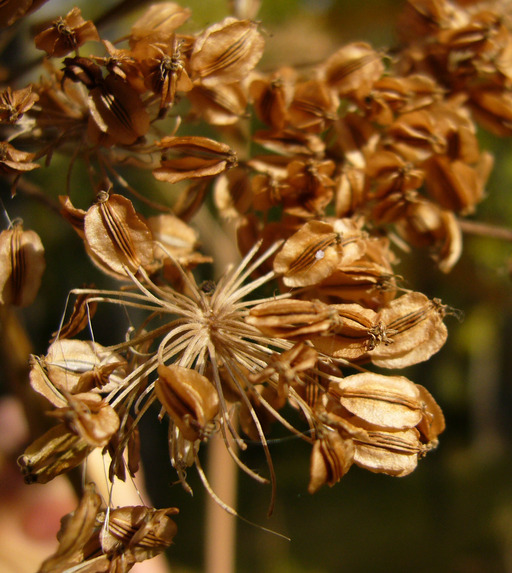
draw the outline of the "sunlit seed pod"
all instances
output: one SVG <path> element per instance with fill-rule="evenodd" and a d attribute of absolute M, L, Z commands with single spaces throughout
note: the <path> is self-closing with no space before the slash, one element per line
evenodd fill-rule
<path fill-rule="evenodd" d="M 122 554 L 126 553 L 128 558 L 133 557 L 134 562 L 140 562 L 158 555 L 171 545 L 173 539 L 177 532 L 177 527 L 175 523 L 169 516 L 179 513 L 178 508 L 155 509 L 151 507 L 139 506 L 129 506 L 113 509 L 108 514 L 102 513 L 98 515 L 97 522 L 101 524 L 108 520 L 108 524 L 101 529 L 100 540 L 103 552 L 108 555 Z"/>
<path fill-rule="evenodd" d="M 81 464 L 93 449 L 83 438 L 72 432 L 63 423 L 53 427 L 27 447 L 24 453 L 17 459 L 26 483 L 47 483 L 58 475 L 65 473 Z"/>
<path fill-rule="evenodd" d="M 16 222 L 11 228 L 0 232 L 0 304 L 26 307 L 33 302 L 39 290 L 46 265 L 45 261 L 44 248 L 38 234 L 30 230 L 24 230 L 21 222 Z"/>
<path fill-rule="evenodd" d="M 447 329 L 443 321 L 446 314 L 446 307 L 437 299 L 431 300 L 420 292 L 410 292 L 390 302 L 378 315 L 378 319 L 385 327 L 387 342 L 376 345 L 369 353 L 369 357 L 374 365 L 387 368 L 400 368 L 412 365 L 427 360 L 442 347 L 447 338 Z"/>
<path fill-rule="evenodd" d="M 257 24 L 249 20 L 239 20 L 230 17 L 207 28 L 196 40 L 190 59 L 190 64 L 192 75 L 199 78 L 204 85 L 214 85 L 218 83 L 230 84 L 244 79 L 254 68 L 263 54 L 264 40 L 257 28 Z"/>
<path fill-rule="evenodd" d="M 161 166 L 152 171 L 156 179 L 170 183 L 176 183 L 188 179 L 196 179 L 213 177 L 236 165 L 237 159 L 235 152 L 226 144 L 205 137 L 193 136 L 184 136 L 180 137 L 168 136 L 159 141 L 158 145 L 162 151 Z"/>
<path fill-rule="evenodd" d="M 218 413 L 219 405 L 219 400 L 217 392 L 213 384 L 204 376 L 194 370 L 175 365 L 170 366 L 160 365 L 158 369 L 159 377 L 155 383 L 155 392 L 164 409 L 178 427 L 185 438 L 192 442 L 199 439 L 206 439 L 208 432 L 208 427 Z"/>
<path fill-rule="evenodd" d="M 414 427 L 421 422 L 423 414 L 423 404 L 418 387 L 408 379 L 402 376 L 388 376 L 367 372 L 345 377 L 337 383 L 329 385 L 329 393 L 339 401 L 342 407 L 368 424 L 394 430 L 402 430 Z"/>
<path fill-rule="evenodd" d="M 419 432 L 414 428 L 394 432 L 378 431 L 367 431 L 367 439 L 354 438 L 354 463 L 359 466 L 375 473 L 383 473 L 399 477 L 407 476 L 417 467 L 418 459 L 423 455 L 425 448 L 419 439 Z"/>
<path fill-rule="evenodd" d="M 151 231 L 143 219 L 135 210 L 131 201 L 120 195 L 100 192 L 96 203 L 89 208 L 85 216 L 84 227 L 84 237 L 86 248 L 92 259 L 102 270 L 119 278 L 127 277 L 126 269 L 135 274 L 141 266 L 149 270 L 154 261 L 154 245 Z"/>
<path fill-rule="evenodd" d="M 332 329 L 335 319 L 335 313 L 326 305 L 318 301 L 310 301 L 290 299 L 286 299 L 262 303 L 252 308 L 245 320 L 249 324 L 256 327 L 264 334 L 268 336 L 295 340 L 325 333 Z"/>
<path fill-rule="evenodd" d="M 316 492 L 320 487 L 326 484 L 331 487 L 337 483 L 348 471 L 353 463 L 354 449 L 354 445 L 351 439 L 342 438 L 338 432 L 331 430 L 324 430 L 317 440 L 315 440 L 311 454 L 310 465 L 310 479 L 308 487 L 308 492 L 312 494 Z"/>

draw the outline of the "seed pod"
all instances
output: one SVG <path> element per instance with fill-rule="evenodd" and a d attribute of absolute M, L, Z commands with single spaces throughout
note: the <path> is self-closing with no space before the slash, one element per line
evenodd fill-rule
<path fill-rule="evenodd" d="M 265 124 L 279 131 L 285 127 L 287 118 L 288 108 L 293 96 L 293 87 L 297 74 L 292 68 L 284 67 L 274 72 L 270 77 L 263 79 L 255 79 L 251 84 L 249 89 L 255 113 Z"/>
<path fill-rule="evenodd" d="M 375 343 L 377 339 L 375 327 L 377 315 L 375 311 L 363 307 L 357 304 L 330 305 L 331 312 L 337 319 L 335 323 L 333 320 L 333 327 L 328 336 L 315 336 L 311 341 L 316 349 L 330 356 L 355 361 L 365 358 L 369 347 Z"/>
<path fill-rule="evenodd" d="M 460 160 L 452 160 L 445 156 L 435 156 L 426 161 L 426 186 L 431 196 L 443 207 L 449 210 L 459 212 L 465 215 L 474 212 L 476 204 L 483 198 L 485 181 L 480 180 L 475 169 Z"/>
<path fill-rule="evenodd" d="M 337 431 L 326 431 L 314 442 L 310 463 L 310 479 L 307 491 L 311 494 L 315 493 L 322 485 L 326 484 L 332 487 L 336 483 L 347 473 L 353 463 L 354 447 L 352 440 L 348 439 L 343 439 Z"/>
<path fill-rule="evenodd" d="M 229 17 L 219 23 L 212 25 L 204 31 L 202 35 L 197 38 L 190 59 L 190 66 L 195 76 L 200 78 L 202 83 L 209 86 L 219 83 L 229 84 L 245 79 L 255 66 L 263 54 L 264 42 L 263 36 L 257 31 L 257 24 L 248 20 L 239 20 Z"/>
<path fill-rule="evenodd" d="M 120 421 L 116 411 L 97 394 L 91 393 L 72 395 L 66 392 L 67 406 L 58 409 L 50 412 L 51 415 L 63 421 L 68 428 L 75 434 L 83 438 L 87 444 L 93 447 L 103 447 L 107 445 L 113 435 L 119 429 Z"/>
<path fill-rule="evenodd" d="M 15 124 L 18 120 L 22 118 L 23 114 L 30 110 L 39 97 L 36 93 L 32 91 L 32 85 L 19 90 L 14 90 L 8 85 L 4 91 L 0 93 L 0 124 Z"/>
<path fill-rule="evenodd" d="M 90 114 L 88 128 L 88 134 L 92 142 L 107 147 L 114 145 L 130 146 L 136 143 L 144 137 L 150 128 L 150 117 L 137 91 L 126 81 L 114 74 L 109 74 L 104 80 L 90 90 L 89 99 Z"/>
<path fill-rule="evenodd" d="M 219 399 L 216 389 L 208 379 L 194 370 L 175 365 L 170 366 L 160 365 L 158 369 L 159 378 L 155 381 L 155 392 L 163 407 L 183 434 L 184 438 L 192 442 L 199 439 L 206 439 L 208 432 L 208 427 L 218 413 L 219 405 Z"/>
<path fill-rule="evenodd" d="M 61 519 L 61 527 L 57 535 L 59 546 L 56 552 L 45 560 L 37 573 L 53 573 L 66 571 L 73 568 L 87 558 L 86 551 L 91 554 L 96 554 L 96 550 L 99 550 L 99 542 L 91 540 L 97 536 L 97 515 L 101 505 L 101 497 L 96 493 L 94 484 L 90 483 L 85 485 L 83 494 L 77 508 L 72 512 Z M 94 560 L 93 569 L 84 564 L 81 571 L 95 571 L 95 573 L 102 573 L 108 571 L 110 563 L 106 558 L 99 557 Z"/>
<path fill-rule="evenodd" d="M 361 42 L 346 45 L 340 49 L 327 60 L 323 67 L 325 76 L 325 80 L 328 85 L 336 90 L 340 96 L 345 96 L 354 93 L 361 97 L 370 92 L 373 83 L 378 80 L 384 71 L 384 66 L 381 55 L 377 52 L 368 44 Z"/>
<path fill-rule="evenodd" d="M 187 8 L 183 8 L 174 2 L 159 2 L 161 3 L 150 5 L 140 18 L 138 18 L 131 28 L 129 40 L 130 46 L 133 49 L 137 43 L 150 37 L 154 40 L 164 41 L 172 36 L 176 29 L 186 22 L 191 15 L 191 11 Z"/>
<path fill-rule="evenodd" d="M 392 432 L 380 431 L 367 431 L 367 439 L 354 438 L 355 451 L 354 456 L 354 463 L 370 471 L 401 477 L 409 474 L 417 467 L 418 458 L 428 449 L 419 441 L 419 433 L 416 428 Z"/>
<path fill-rule="evenodd" d="M 44 248 L 38 235 L 33 231 L 24 231 L 21 223 L 15 223 L 13 227 L 0 233 L 0 303 L 7 305 L 26 307 L 33 302 L 38 292 L 45 267 Z"/>
<path fill-rule="evenodd" d="M 339 101 L 335 94 L 328 87 L 325 82 L 318 80 L 312 80 L 298 84 L 296 87 L 292 102 L 288 111 L 290 124 L 299 129 L 305 129 L 312 132 L 319 133 L 323 131 L 337 118 L 336 113 L 339 103 Z"/>
<path fill-rule="evenodd" d="M 267 363 L 269 365 L 258 373 L 251 373 L 247 376 L 253 385 L 259 384 L 268 380 L 274 375 L 278 375 L 277 395 L 279 408 L 284 406 L 288 393 L 288 387 L 291 385 L 301 385 L 301 374 L 315 367 L 318 359 L 318 353 L 312 348 L 302 342 L 298 342 L 290 349 L 281 353 L 274 353 L 268 358 Z"/>
<path fill-rule="evenodd" d="M 122 555 L 128 560 L 133 559 L 136 563 L 153 557 L 162 552 L 170 546 L 177 531 L 176 523 L 168 516 L 180 513 L 177 508 L 156 509 L 143 506 L 129 506 L 114 509 L 108 513 L 108 523 L 106 527 L 102 527 L 100 535 L 101 546 L 104 553 L 108 555 Z M 105 522 L 107 516 L 102 511 L 97 520 L 100 524 Z"/>
<path fill-rule="evenodd" d="M 132 52 L 133 56 L 139 63 L 145 87 L 160 96 L 159 117 L 163 117 L 168 107 L 174 105 L 177 91 L 184 92 L 190 91 L 193 86 L 185 68 L 185 61 L 181 51 L 182 42 L 174 36 L 167 43 L 153 43 L 146 41 L 142 41 L 137 44 Z"/>
<path fill-rule="evenodd" d="M 51 344 L 44 358 L 32 356 L 31 360 L 30 383 L 33 389 L 44 396 L 54 405 L 58 407 L 66 406 L 65 393 L 73 394 L 90 390 L 108 392 L 119 386 L 124 378 L 126 363 L 119 354 L 114 353 L 99 344 L 88 341 L 69 339 L 59 339 Z"/>
<path fill-rule="evenodd" d="M 369 372 L 344 377 L 339 383 L 332 383 L 329 387 L 329 394 L 338 399 L 342 407 L 368 424 L 394 430 L 402 430 L 414 427 L 419 424 L 423 416 L 423 403 L 419 389 L 413 382 L 402 376 L 386 376 Z"/>
<path fill-rule="evenodd" d="M 283 281 L 286 286 L 297 287 L 315 285 L 335 272 L 337 265 L 350 263 L 364 255 L 365 247 L 361 232 L 356 229 L 354 224 L 346 220 L 337 220 L 333 225 L 320 221 L 310 221 L 288 239 L 274 259 L 274 269 L 276 273 L 283 275 Z"/>
<path fill-rule="evenodd" d="M 264 335 L 274 337 L 289 339 L 297 339 L 314 335 L 319 335 L 330 330 L 335 322 L 335 315 L 328 306 L 318 301 L 308 301 L 287 299 L 263 303 L 252 308 L 246 318 L 246 322 L 258 328 Z"/>
<path fill-rule="evenodd" d="M 162 151 L 161 166 L 153 171 L 155 178 L 161 181 L 176 183 L 188 179 L 194 179 L 215 176 L 235 165 L 237 160 L 234 152 L 228 145 L 208 138 L 196 136 L 187 136 L 179 137 L 169 136 L 162 139 L 158 144 Z"/>
<path fill-rule="evenodd" d="M 82 331 L 89 323 L 96 311 L 97 307 L 97 302 L 89 302 L 93 295 L 89 294 L 79 294 L 75 300 L 72 312 L 66 323 L 61 326 L 58 331 L 54 332 L 50 342 L 54 342 L 58 337 L 60 340 L 71 338 Z"/>
<path fill-rule="evenodd" d="M 48 431 L 33 442 L 18 459 L 18 463 L 24 476 L 25 482 L 29 484 L 34 483 L 46 483 L 52 480 L 56 476 L 66 472 L 82 463 L 93 449 L 83 438 L 69 431 L 64 424 L 59 424 Z"/>
<path fill-rule="evenodd" d="M 75 50 L 88 41 L 100 41 L 99 35 L 93 22 L 84 20 L 78 7 L 74 7 L 64 18 L 60 17 L 44 30 L 35 37 L 34 41 L 37 48 L 43 50 L 51 57 L 62 57 Z"/>
<path fill-rule="evenodd" d="M 378 321 L 385 326 L 385 338 L 369 352 L 369 357 L 374 365 L 387 368 L 403 368 L 427 360 L 442 347 L 447 337 L 447 329 L 443 322 L 446 312 L 446 308 L 438 299 L 430 300 L 420 292 L 410 292 L 393 301 L 378 314 Z"/>
<path fill-rule="evenodd" d="M 61 206 L 61 215 L 70 223 L 77 234 L 83 239 L 84 237 L 84 230 L 86 210 L 75 208 L 71 202 L 70 197 L 66 195 L 58 196 Z"/>
<path fill-rule="evenodd" d="M 187 98 L 193 106 L 194 113 L 199 115 L 209 124 L 218 126 L 227 125 L 232 125 L 239 121 L 244 114 L 247 106 L 247 96 L 246 92 L 240 84 L 236 83 L 227 85 L 223 84 L 216 86 L 209 87 L 201 84 L 195 86 L 191 91 L 187 93 Z"/>
<path fill-rule="evenodd" d="M 17 149 L 7 142 L 2 141 L 0 144 L 0 174 L 5 174 L 9 175 L 14 174 L 20 175 L 26 172 L 41 167 L 38 163 L 31 162 L 35 155 L 36 154 L 23 151 Z M 11 195 L 15 196 L 15 191 L 13 190 Z"/>
<path fill-rule="evenodd" d="M 428 390 L 421 385 L 417 385 L 422 401 L 422 411 L 423 415 L 421 420 L 417 427 L 423 440 L 428 443 L 432 443 L 436 445 L 438 435 L 444 431 L 445 427 L 445 420 L 443 412 Z"/>
<path fill-rule="evenodd" d="M 501 137 L 507 137 L 512 135 L 512 95 L 508 90 L 498 89 L 475 89 L 470 92 L 470 99 L 469 104 L 476 119 L 484 128 Z"/>
<path fill-rule="evenodd" d="M 153 238 L 148 226 L 136 212 L 131 201 L 121 195 L 113 194 L 104 191 L 99 193 L 97 202 L 89 208 L 85 216 L 84 230 L 86 248 L 94 263 L 105 272 L 118 278 L 127 278 L 126 268 L 135 274 L 140 267 L 150 269 L 154 260 L 153 245 Z"/>

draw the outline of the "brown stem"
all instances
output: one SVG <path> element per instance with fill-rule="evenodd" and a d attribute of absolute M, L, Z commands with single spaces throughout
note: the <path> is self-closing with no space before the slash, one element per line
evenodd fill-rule
<path fill-rule="evenodd" d="M 60 205 L 52 198 L 44 193 L 40 186 L 20 177 L 20 179 L 16 183 L 15 189 L 17 193 L 38 201 L 57 213 L 60 213 Z"/>
<path fill-rule="evenodd" d="M 512 242 L 512 229 L 483 222 L 459 219 L 459 224 L 462 231 L 467 234 L 482 236 Z"/>

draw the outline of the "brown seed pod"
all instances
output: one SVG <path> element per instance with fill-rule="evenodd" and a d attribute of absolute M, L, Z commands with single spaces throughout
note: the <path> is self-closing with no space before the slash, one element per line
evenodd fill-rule
<path fill-rule="evenodd" d="M 264 334 L 268 336 L 295 340 L 321 334 L 329 331 L 335 323 L 335 315 L 328 306 L 318 301 L 310 301 L 290 299 L 286 299 L 262 303 L 252 308 L 245 320 Z"/>
<path fill-rule="evenodd" d="M 217 24 L 212 25 L 204 31 L 202 35 L 197 38 L 190 58 L 190 66 L 194 76 L 200 78 L 202 84 L 210 86 L 220 83 L 230 84 L 244 79 L 255 66 L 263 54 L 264 42 L 263 36 L 258 32 L 256 23 L 249 20 L 240 20 L 230 17 Z"/>
<path fill-rule="evenodd" d="M 75 50 L 88 41 L 99 41 L 100 37 L 93 22 L 89 20 L 87 21 L 82 18 L 80 8 L 74 7 L 64 18 L 60 17 L 44 30 L 35 37 L 34 41 L 37 48 L 43 50 L 51 57 L 62 57 Z"/>
<path fill-rule="evenodd" d="M 213 384 L 204 376 L 194 370 L 175 365 L 170 366 L 160 365 L 158 369 L 159 377 L 155 383 L 155 392 L 163 407 L 180 430 L 184 438 L 192 442 L 199 439 L 205 439 L 208 434 L 208 427 L 218 413 L 219 405 L 219 400 L 217 392 Z"/>
<path fill-rule="evenodd" d="M 173 539 L 177 532 L 177 527 L 175 523 L 169 516 L 180 512 L 177 508 L 156 509 L 143 506 L 129 506 L 115 509 L 109 512 L 108 516 L 104 513 L 99 514 L 97 521 L 101 524 L 108 520 L 108 525 L 102 528 L 100 535 L 101 546 L 104 553 L 111 556 L 122 555 L 128 560 L 133 559 L 134 563 L 149 559 L 162 552 L 171 545 Z"/>
<path fill-rule="evenodd" d="M 153 238 L 148 226 L 136 212 L 131 201 L 123 196 L 102 191 L 98 195 L 97 202 L 88 209 L 84 221 L 84 239 L 86 248 L 94 263 L 107 273 L 118 278 L 127 278 L 126 269 L 133 273 L 137 272 L 140 267 L 150 269 L 154 260 L 154 249 Z"/>
<path fill-rule="evenodd" d="M 365 372 L 345 377 L 337 383 L 332 383 L 329 387 L 329 394 L 336 398 L 342 407 L 368 425 L 395 430 L 402 430 L 414 427 L 421 422 L 423 414 L 423 402 L 420 391 L 416 384 L 402 376 L 387 376 L 369 372 Z"/>
<path fill-rule="evenodd" d="M 72 432 L 63 423 L 53 427 L 27 447 L 23 455 L 17 459 L 26 483 L 47 483 L 57 476 L 81 464 L 94 448 L 83 438 Z"/>
<path fill-rule="evenodd" d="M 40 287 L 42 276 L 46 266 L 43 246 L 38 234 L 33 231 L 24 231 L 21 222 L 16 222 L 13 227 L 0 233 L 0 303 L 7 305 L 25 307 L 31 304 L 34 300 Z"/>
<path fill-rule="evenodd" d="M 158 145 L 162 150 L 161 166 L 152 171 L 156 179 L 174 184 L 184 180 L 212 177 L 221 173 L 236 164 L 236 154 L 228 145 L 205 137 L 193 136 L 184 136 L 180 137 L 171 136 L 162 138 Z"/>
<path fill-rule="evenodd" d="M 281 250 L 276 256 L 274 262 L 274 271 L 283 276 L 283 281 L 286 286 L 296 287 L 309 286 L 316 284 L 333 274 L 339 264 L 346 264 L 359 258 L 364 254 L 365 246 L 363 236 L 351 220 L 338 220 L 333 224 L 315 220 L 307 223 L 286 241 Z"/>
<path fill-rule="evenodd" d="M 352 440 L 342 438 L 338 432 L 331 430 L 325 430 L 315 442 L 312 450 L 310 462 L 310 479 L 307 491 L 311 494 L 315 493 L 320 487 L 326 484 L 332 487 L 347 473 L 353 463 L 354 447 Z"/>

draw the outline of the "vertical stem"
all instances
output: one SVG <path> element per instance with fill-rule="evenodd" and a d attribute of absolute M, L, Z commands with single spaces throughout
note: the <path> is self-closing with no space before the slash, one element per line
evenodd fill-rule
<path fill-rule="evenodd" d="M 212 498 L 208 496 L 206 510 L 205 561 L 205 573 L 235 573 L 236 544 L 236 519 L 219 506 Z M 231 508 L 235 508 L 237 495 L 237 468 L 226 449 L 222 436 L 216 433 L 210 438 L 208 456 L 208 480 L 214 492 Z"/>

